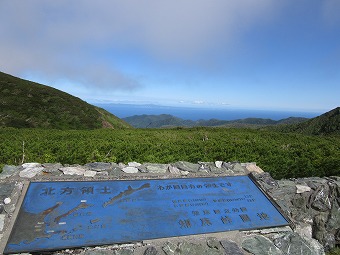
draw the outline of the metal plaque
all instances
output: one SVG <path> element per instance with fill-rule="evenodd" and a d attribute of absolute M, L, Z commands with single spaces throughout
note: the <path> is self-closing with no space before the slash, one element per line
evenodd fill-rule
<path fill-rule="evenodd" d="M 100 181 L 87 182 L 83 181 L 75 182 L 32 182 L 29 186 L 6 247 L 4 253 L 33 252 L 47 250 L 57 250 L 66 248 L 130 242 L 150 239 L 225 231 L 261 228 L 286 225 L 290 224 L 248 176 L 236 176 L 234 177 L 195 178 L 176 179 Z"/>

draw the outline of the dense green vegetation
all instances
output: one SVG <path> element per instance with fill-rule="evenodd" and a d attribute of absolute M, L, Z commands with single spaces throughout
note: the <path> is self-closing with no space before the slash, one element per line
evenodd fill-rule
<path fill-rule="evenodd" d="M 312 176 L 340 175 L 340 136 L 309 136 L 301 134 L 287 133 L 287 134 L 271 131 L 247 129 L 217 128 L 188 128 L 166 129 L 136 129 L 114 130 L 105 129 L 93 130 L 70 130 L 66 131 L 58 130 L 26 129 L 0 128 L 0 164 L 21 164 L 24 150 L 24 162 L 58 162 L 66 164 L 83 164 L 96 161 L 117 162 L 127 162 L 131 161 L 169 163 L 182 160 L 192 162 L 221 160 L 225 161 L 256 162 L 260 167 L 269 172 L 276 178 L 282 178 Z"/>
<path fill-rule="evenodd" d="M 312 135 L 329 135 L 331 134 L 336 135 L 340 135 L 340 106 L 334 109 L 319 116 L 306 121 L 301 123 L 294 124 L 277 127 L 276 126 L 276 130 L 287 132 L 294 132 Z"/>
<path fill-rule="evenodd" d="M 334 248 L 330 251 L 327 253 L 325 254 L 328 255 L 340 255 L 340 248 L 336 248 L 338 247 Z"/>
<path fill-rule="evenodd" d="M 80 99 L 59 90 L 43 85 L 22 79 L 0 72 L 0 127 L 32 128 L 61 129 L 93 129 L 105 127 L 108 128 L 125 128 L 130 127 L 129 125 L 115 116 L 102 109 L 93 106 Z"/>

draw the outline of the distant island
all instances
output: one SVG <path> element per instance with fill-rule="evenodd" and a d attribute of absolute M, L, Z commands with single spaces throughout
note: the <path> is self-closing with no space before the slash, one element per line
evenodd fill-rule
<path fill-rule="evenodd" d="M 340 107 L 338 107 L 317 117 L 309 119 L 300 117 L 291 117 L 279 120 L 266 119 L 260 118 L 249 118 L 233 120 L 228 121 L 215 119 L 194 121 L 190 120 L 185 120 L 168 114 L 154 115 L 137 115 L 125 118 L 123 120 L 136 128 L 161 128 L 184 127 L 222 127 L 245 128 L 256 128 L 267 127 L 274 130 L 282 132 L 292 132 L 301 133 L 309 135 L 331 135 L 340 134 Z"/>
<path fill-rule="evenodd" d="M 179 118 L 169 114 L 151 115 L 142 115 L 136 115 L 129 117 L 121 118 L 135 128 L 159 128 L 182 127 L 245 127 L 258 127 L 285 124 L 294 124 L 303 122 L 309 119 L 308 118 L 296 117 L 291 117 L 279 120 L 278 121 L 270 119 L 258 118 L 250 118 L 231 120 L 218 120 L 220 119 L 199 120 L 195 121 L 186 119 Z"/>

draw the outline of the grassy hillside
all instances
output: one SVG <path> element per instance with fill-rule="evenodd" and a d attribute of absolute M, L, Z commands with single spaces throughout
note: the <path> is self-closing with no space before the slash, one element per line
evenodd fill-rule
<path fill-rule="evenodd" d="M 63 129 L 83 129 L 112 128 L 127 128 L 131 126 L 103 109 L 91 105 L 80 99 L 59 90 L 40 84 L 25 80 L 0 72 L 0 127 L 34 128 Z"/>
<path fill-rule="evenodd" d="M 334 109 L 319 116 L 306 121 L 301 123 L 289 125 L 282 126 L 278 128 L 279 131 L 290 132 L 294 132 L 306 134 L 311 135 L 340 135 L 340 106 Z"/>

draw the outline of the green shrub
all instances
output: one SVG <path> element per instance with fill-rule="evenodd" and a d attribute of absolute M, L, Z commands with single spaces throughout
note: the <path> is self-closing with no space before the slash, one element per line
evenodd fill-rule
<path fill-rule="evenodd" d="M 23 156 L 23 141 L 24 145 L 24 162 L 59 162 L 65 164 L 83 164 L 95 161 L 112 162 L 127 162 L 131 161 L 161 163 L 170 163 L 178 161 L 188 161 L 194 163 L 198 161 L 212 161 L 221 160 L 225 161 L 256 162 L 263 170 L 268 172 L 276 179 L 295 177 L 320 176 L 340 175 L 340 136 L 327 137 L 323 136 L 311 136 L 300 134 L 285 134 L 273 131 L 246 129 L 218 128 L 150 129 L 140 129 L 110 130 L 106 129 L 90 130 L 55 130 L 33 129 L 0 128 L 0 164 L 21 164 Z"/>

